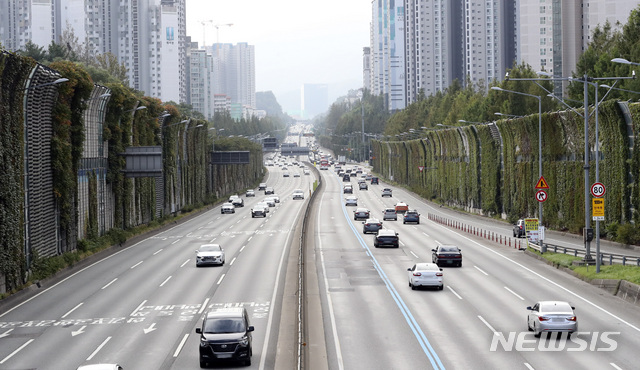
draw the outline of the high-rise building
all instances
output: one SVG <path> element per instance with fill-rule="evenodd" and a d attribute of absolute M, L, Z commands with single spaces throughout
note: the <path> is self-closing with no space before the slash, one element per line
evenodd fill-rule
<path fill-rule="evenodd" d="M 203 114 L 205 118 L 210 119 L 213 117 L 215 110 L 215 98 L 213 90 L 213 56 L 202 49 L 198 49 L 198 43 L 190 43 L 187 49 L 187 86 L 188 96 L 187 103 L 191 105 L 194 110 Z"/>
<path fill-rule="evenodd" d="M 29 41 L 46 49 L 52 41 L 60 42 L 62 36 L 72 33 L 82 45 L 82 50 L 89 57 L 108 52 L 112 53 L 127 68 L 130 86 L 150 96 L 157 97 L 164 101 L 182 102 L 187 100 L 186 82 L 186 23 L 185 0 L 120 0 L 116 1 L 96 0 L 13 0 L 0 2 L 0 42 L 9 50 L 22 50 Z"/>
<path fill-rule="evenodd" d="M 326 111 L 329 106 L 328 101 L 328 84 L 312 84 L 306 83 L 302 85 L 301 100 L 302 104 L 301 109 L 301 114 L 304 119 L 311 119 L 317 115 Z"/>
<path fill-rule="evenodd" d="M 618 23 L 625 24 L 632 10 L 640 5 L 640 0 L 628 0 L 624 1 L 608 0 L 518 0 L 516 9 L 518 28 L 517 40 L 518 48 L 518 60 L 526 63 L 532 66 L 533 70 L 550 72 L 559 77 L 571 76 L 574 71 L 578 60 L 589 44 L 592 33 L 598 25 L 602 26 L 608 21 L 614 29 L 620 29 Z M 555 93 L 561 94 L 563 89 L 562 84 L 557 84 Z"/>
<path fill-rule="evenodd" d="M 246 43 L 230 44 L 226 43 L 222 44 L 214 44 L 206 49 L 213 55 L 214 63 L 214 94 L 226 94 L 231 98 L 231 102 L 250 106 L 256 108 L 255 85 L 255 47 Z"/>
<path fill-rule="evenodd" d="M 363 50 L 363 86 L 368 89 L 370 90 L 371 80 L 371 48 L 369 47 L 364 47 Z"/>

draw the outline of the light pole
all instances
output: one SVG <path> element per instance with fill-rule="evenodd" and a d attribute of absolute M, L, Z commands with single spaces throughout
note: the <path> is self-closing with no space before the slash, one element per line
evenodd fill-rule
<path fill-rule="evenodd" d="M 458 121 L 458 122 L 468 124 L 477 124 L 482 125 L 485 123 L 478 122 L 468 121 L 461 119 L 459 120 Z"/>
<path fill-rule="evenodd" d="M 539 181 L 542 179 L 542 144 L 541 146 L 542 138 L 542 100 L 541 96 L 509 90 L 503 89 L 499 87 L 495 86 L 491 88 L 493 90 L 511 93 L 526 96 L 533 97 L 538 99 L 538 105 L 539 111 L 538 116 L 538 147 Z M 539 230 L 544 230 L 543 221 L 543 202 L 539 202 Z M 546 252 L 546 248 L 543 242 L 544 231 L 539 232 L 539 239 L 542 253 Z"/>
<path fill-rule="evenodd" d="M 361 88 L 358 92 L 358 97 L 360 98 L 361 112 L 361 119 L 362 131 L 361 129 L 362 135 L 362 143 L 363 151 L 365 147 L 364 142 L 365 138 L 364 129 L 364 116 L 363 99 L 363 95 L 364 95 L 362 90 Z"/>
<path fill-rule="evenodd" d="M 506 117 L 517 118 L 521 118 L 525 116 L 514 115 L 501 113 L 502 112 L 495 112 L 494 115 L 502 116 Z"/>

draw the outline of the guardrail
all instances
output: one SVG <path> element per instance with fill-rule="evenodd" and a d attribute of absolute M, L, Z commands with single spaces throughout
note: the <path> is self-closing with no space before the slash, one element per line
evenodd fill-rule
<path fill-rule="evenodd" d="M 460 230 L 477 236 L 482 237 L 497 243 L 522 250 L 526 249 L 527 242 L 521 242 L 521 239 L 504 236 L 494 232 L 489 232 L 476 226 L 466 224 L 458 220 L 451 219 L 438 215 L 432 214 L 428 214 L 429 220 L 439 223 L 445 226 Z M 600 252 L 600 261 L 601 265 L 610 264 L 608 265 L 616 264 L 640 266 L 640 257 L 603 252 Z M 571 254 L 577 257 L 582 257 L 586 254 L 584 249 L 574 248 L 545 243 L 547 250 L 556 253 Z M 529 242 L 528 245 L 532 248 L 540 252 L 541 248 L 538 244 Z"/>
<path fill-rule="evenodd" d="M 617 254 L 605 252 L 600 252 L 600 261 L 601 265 L 609 264 L 610 265 L 616 264 L 640 266 L 640 257 Z M 574 248 L 545 243 L 548 252 L 568 254 L 578 257 L 584 257 L 587 252 L 583 249 Z M 529 246 L 534 249 L 540 252 L 542 247 L 536 243 L 531 243 L 530 241 Z"/>

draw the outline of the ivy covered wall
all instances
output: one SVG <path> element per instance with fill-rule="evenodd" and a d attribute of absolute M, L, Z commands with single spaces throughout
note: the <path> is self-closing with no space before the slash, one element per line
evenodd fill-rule
<path fill-rule="evenodd" d="M 535 198 L 535 186 L 539 180 L 538 159 L 538 114 L 515 119 L 501 120 L 495 123 L 496 132 L 492 132 L 492 125 L 478 125 L 428 131 L 419 139 L 404 141 L 373 141 L 372 146 L 374 171 L 386 178 L 406 186 L 426 198 L 471 211 L 491 215 L 499 215 L 511 221 L 523 217 L 537 217 L 539 204 Z M 550 187 L 543 209 L 543 223 L 549 227 L 579 232 L 584 226 L 584 126 L 583 111 L 577 110 L 542 114 L 542 173 Z M 600 144 L 599 179 L 607 188 L 605 199 L 606 223 L 622 223 L 639 220 L 640 194 L 636 180 L 640 169 L 640 154 L 635 150 L 639 131 L 640 103 L 629 105 L 632 119 L 631 127 L 633 143 L 629 140 L 628 129 L 620 103 L 608 100 L 599 106 L 599 140 Z M 595 117 L 592 111 L 589 123 L 589 140 L 591 149 L 589 186 L 596 181 Z"/>

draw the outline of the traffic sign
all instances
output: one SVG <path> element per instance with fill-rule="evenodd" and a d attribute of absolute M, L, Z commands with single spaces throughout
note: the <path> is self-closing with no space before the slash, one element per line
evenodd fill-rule
<path fill-rule="evenodd" d="M 605 203 L 604 199 L 596 198 L 592 198 L 592 220 L 597 221 L 604 221 L 605 211 Z"/>
<path fill-rule="evenodd" d="M 601 183 L 597 182 L 592 185 L 590 190 L 592 195 L 595 197 L 601 197 L 605 194 L 606 190 L 605 186 Z"/>
<path fill-rule="evenodd" d="M 548 195 L 544 190 L 540 190 L 536 192 L 536 200 L 539 202 L 543 202 L 547 200 Z"/>
<path fill-rule="evenodd" d="M 424 169 L 424 166 L 418 166 L 418 167 L 421 173 Z"/>
<path fill-rule="evenodd" d="M 549 189 L 548 183 L 546 181 L 542 175 L 537 183 L 535 188 L 538 189 Z"/>

